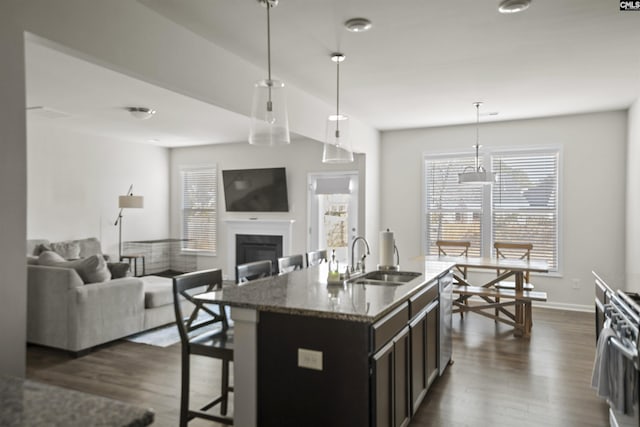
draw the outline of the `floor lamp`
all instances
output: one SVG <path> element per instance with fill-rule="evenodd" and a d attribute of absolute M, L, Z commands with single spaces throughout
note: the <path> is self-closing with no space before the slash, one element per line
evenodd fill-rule
<path fill-rule="evenodd" d="M 135 208 L 144 208 L 144 196 L 134 196 L 132 191 L 133 187 L 132 183 L 128 190 L 126 195 L 119 196 L 119 206 L 120 210 L 117 218 L 114 224 L 115 225 L 119 226 L 119 245 L 118 260 L 121 260 L 122 254 L 122 220 L 123 216 L 122 214 L 124 209 Z"/>

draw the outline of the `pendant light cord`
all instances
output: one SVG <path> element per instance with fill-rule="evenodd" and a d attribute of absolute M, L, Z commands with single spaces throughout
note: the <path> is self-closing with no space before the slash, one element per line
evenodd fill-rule
<path fill-rule="evenodd" d="M 271 81 L 271 61 L 270 54 L 271 56 L 270 49 L 270 10 L 271 6 L 268 0 L 266 1 L 267 17 L 267 42 L 268 64 L 268 80 Z"/>
<path fill-rule="evenodd" d="M 337 85 L 336 106 L 336 137 L 339 137 L 339 124 L 340 120 L 339 109 L 339 98 L 340 78 L 340 74 L 339 69 L 340 61 L 339 58 L 336 62 L 337 66 Z"/>
<path fill-rule="evenodd" d="M 481 103 L 477 102 L 475 104 L 477 112 L 476 129 L 476 142 L 475 146 L 476 152 L 476 158 L 475 162 L 476 172 L 480 172 L 479 159 L 479 108 L 480 104 Z"/>
<path fill-rule="evenodd" d="M 269 0 L 266 0 L 267 18 L 267 43 L 268 65 L 268 78 L 267 83 L 268 91 L 267 112 L 273 112 L 272 99 L 272 91 L 271 68 L 271 61 L 270 38 L 270 10 L 271 6 Z"/>

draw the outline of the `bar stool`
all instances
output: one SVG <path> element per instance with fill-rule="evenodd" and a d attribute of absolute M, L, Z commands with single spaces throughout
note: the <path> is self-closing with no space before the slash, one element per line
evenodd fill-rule
<path fill-rule="evenodd" d="M 267 277 L 271 276 L 272 270 L 272 262 L 268 260 L 264 260 L 262 261 L 256 261 L 243 264 L 237 265 L 235 269 L 236 271 L 236 283 L 240 284 L 243 283 L 260 278 Z"/>
<path fill-rule="evenodd" d="M 305 263 L 303 255 L 290 255 L 292 256 L 282 257 L 278 259 L 278 273 L 281 274 L 290 272 L 296 270 L 300 270 L 304 268 L 304 263 Z"/>
<path fill-rule="evenodd" d="M 326 248 L 323 250 L 311 251 L 306 254 L 307 263 L 307 267 L 314 266 L 320 264 L 324 262 L 328 262 L 328 257 Z"/>
<path fill-rule="evenodd" d="M 181 384 L 180 427 L 186 427 L 189 421 L 197 417 L 224 424 L 233 425 L 233 418 L 227 415 L 229 399 L 229 392 L 234 390 L 229 385 L 229 365 L 233 360 L 234 353 L 233 346 L 233 328 L 229 326 L 223 306 L 219 306 L 219 313 L 212 310 L 212 304 L 206 304 L 193 298 L 195 294 L 222 288 L 222 273 L 220 269 L 213 269 L 183 274 L 173 278 L 173 289 L 174 309 L 181 342 L 182 353 L 181 362 Z M 221 387 L 221 394 L 199 409 L 189 409 L 190 387 L 190 363 L 192 355 L 221 359 L 222 364 Z M 194 308 L 188 316 L 183 315 L 181 306 L 184 299 L 192 303 Z M 220 416 L 207 411 L 220 404 Z M 220 328 L 214 330 L 209 326 L 220 323 Z"/>

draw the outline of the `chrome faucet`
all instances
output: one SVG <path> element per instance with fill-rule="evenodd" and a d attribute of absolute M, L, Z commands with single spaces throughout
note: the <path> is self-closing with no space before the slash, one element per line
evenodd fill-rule
<path fill-rule="evenodd" d="M 358 271 L 358 265 L 363 273 L 365 270 L 365 264 L 364 264 L 366 256 L 370 254 L 370 250 L 369 245 L 366 239 L 362 236 L 358 236 L 353 240 L 351 250 L 351 272 L 355 272 Z M 362 240 L 366 246 L 366 254 L 363 255 L 358 263 L 357 267 L 355 263 L 355 246 L 358 240 Z"/>

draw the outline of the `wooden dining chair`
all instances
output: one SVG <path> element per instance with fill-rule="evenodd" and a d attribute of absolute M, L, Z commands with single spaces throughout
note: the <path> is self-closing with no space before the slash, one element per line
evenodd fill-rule
<path fill-rule="evenodd" d="M 311 251 L 306 254 L 307 267 L 314 266 L 320 264 L 324 262 L 328 262 L 328 257 L 326 248 L 323 250 Z"/>
<path fill-rule="evenodd" d="M 445 240 L 437 240 L 436 245 L 438 249 L 438 256 L 446 256 L 467 257 L 469 249 L 471 245 L 471 241 Z M 460 272 L 462 278 L 466 280 L 468 271 L 466 266 L 462 267 L 456 265 L 456 269 Z M 458 299 L 459 302 L 463 302 L 467 306 L 469 297 L 461 295 Z M 460 317 L 464 319 L 464 312 L 460 310 Z"/>
<path fill-rule="evenodd" d="M 300 270 L 304 268 L 305 261 L 303 254 L 293 255 L 285 257 L 278 258 L 278 273 L 281 274 L 287 273 L 296 270 Z"/>
<path fill-rule="evenodd" d="M 261 261 L 257 261 L 241 264 L 236 266 L 236 283 L 239 284 L 245 283 L 251 280 L 254 280 L 259 278 L 268 277 L 272 275 L 272 262 L 268 260 Z"/>
<path fill-rule="evenodd" d="M 459 256 L 467 257 L 468 255 L 469 248 L 471 245 L 471 241 L 445 240 L 437 240 L 436 245 L 438 249 L 438 256 L 450 256 L 461 257 Z M 457 267 L 461 274 L 464 279 L 468 278 L 467 277 L 467 267 Z"/>
<path fill-rule="evenodd" d="M 517 259 L 529 261 L 533 247 L 533 244 L 524 242 L 502 242 L 496 241 L 494 244 L 495 257 L 498 259 Z M 493 285 L 495 289 L 511 289 L 515 290 L 515 281 L 501 281 Z M 524 275 L 523 291 L 530 291 L 534 289 L 533 285 L 530 281 L 530 272 L 526 271 Z M 531 301 L 527 301 L 525 304 L 525 315 L 531 319 Z M 500 303 L 500 297 L 495 297 L 496 303 Z M 499 276 L 503 271 L 497 269 L 497 275 Z M 499 316 L 499 310 L 497 308 L 494 315 Z"/>
<path fill-rule="evenodd" d="M 502 242 L 495 241 L 494 245 L 495 255 L 496 259 L 517 259 L 529 261 L 534 244 L 528 243 Z M 495 284 L 494 287 L 505 289 L 515 289 L 515 281 L 502 281 Z M 528 270 L 524 274 L 524 290 L 533 290 L 534 286 L 530 282 L 530 274 Z M 497 269 L 497 274 L 499 275 L 503 272 Z"/>
<path fill-rule="evenodd" d="M 213 269 L 182 274 L 173 278 L 173 299 L 175 315 L 181 342 L 181 385 L 180 416 L 179 423 L 180 427 L 186 427 L 189 421 L 196 417 L 224 424 L 233 424 L 233 418 L 227 415 L 229 399 L 229 393 L 234 390 L 229 384 L 229 365 L 233 360 L 233 327 L 229 326 L 223 307 L 217 305 L 195 300 L 193 295 L 222 288 L 222 273 L 220 269 Z M 189 409 L 190 393 L 190 368 L 191 356 L 200 356 L 220 359 L 222 363 L 220 395 L 198 409 Z M 183 300 L 191 302 L 189 306 L 194 308 L 189 314 L 183 313 Z M 219 405 L 220 409 L 219 415 L 209 411 Z M 218 312 L 214 311 L 217 306 Z"/>

